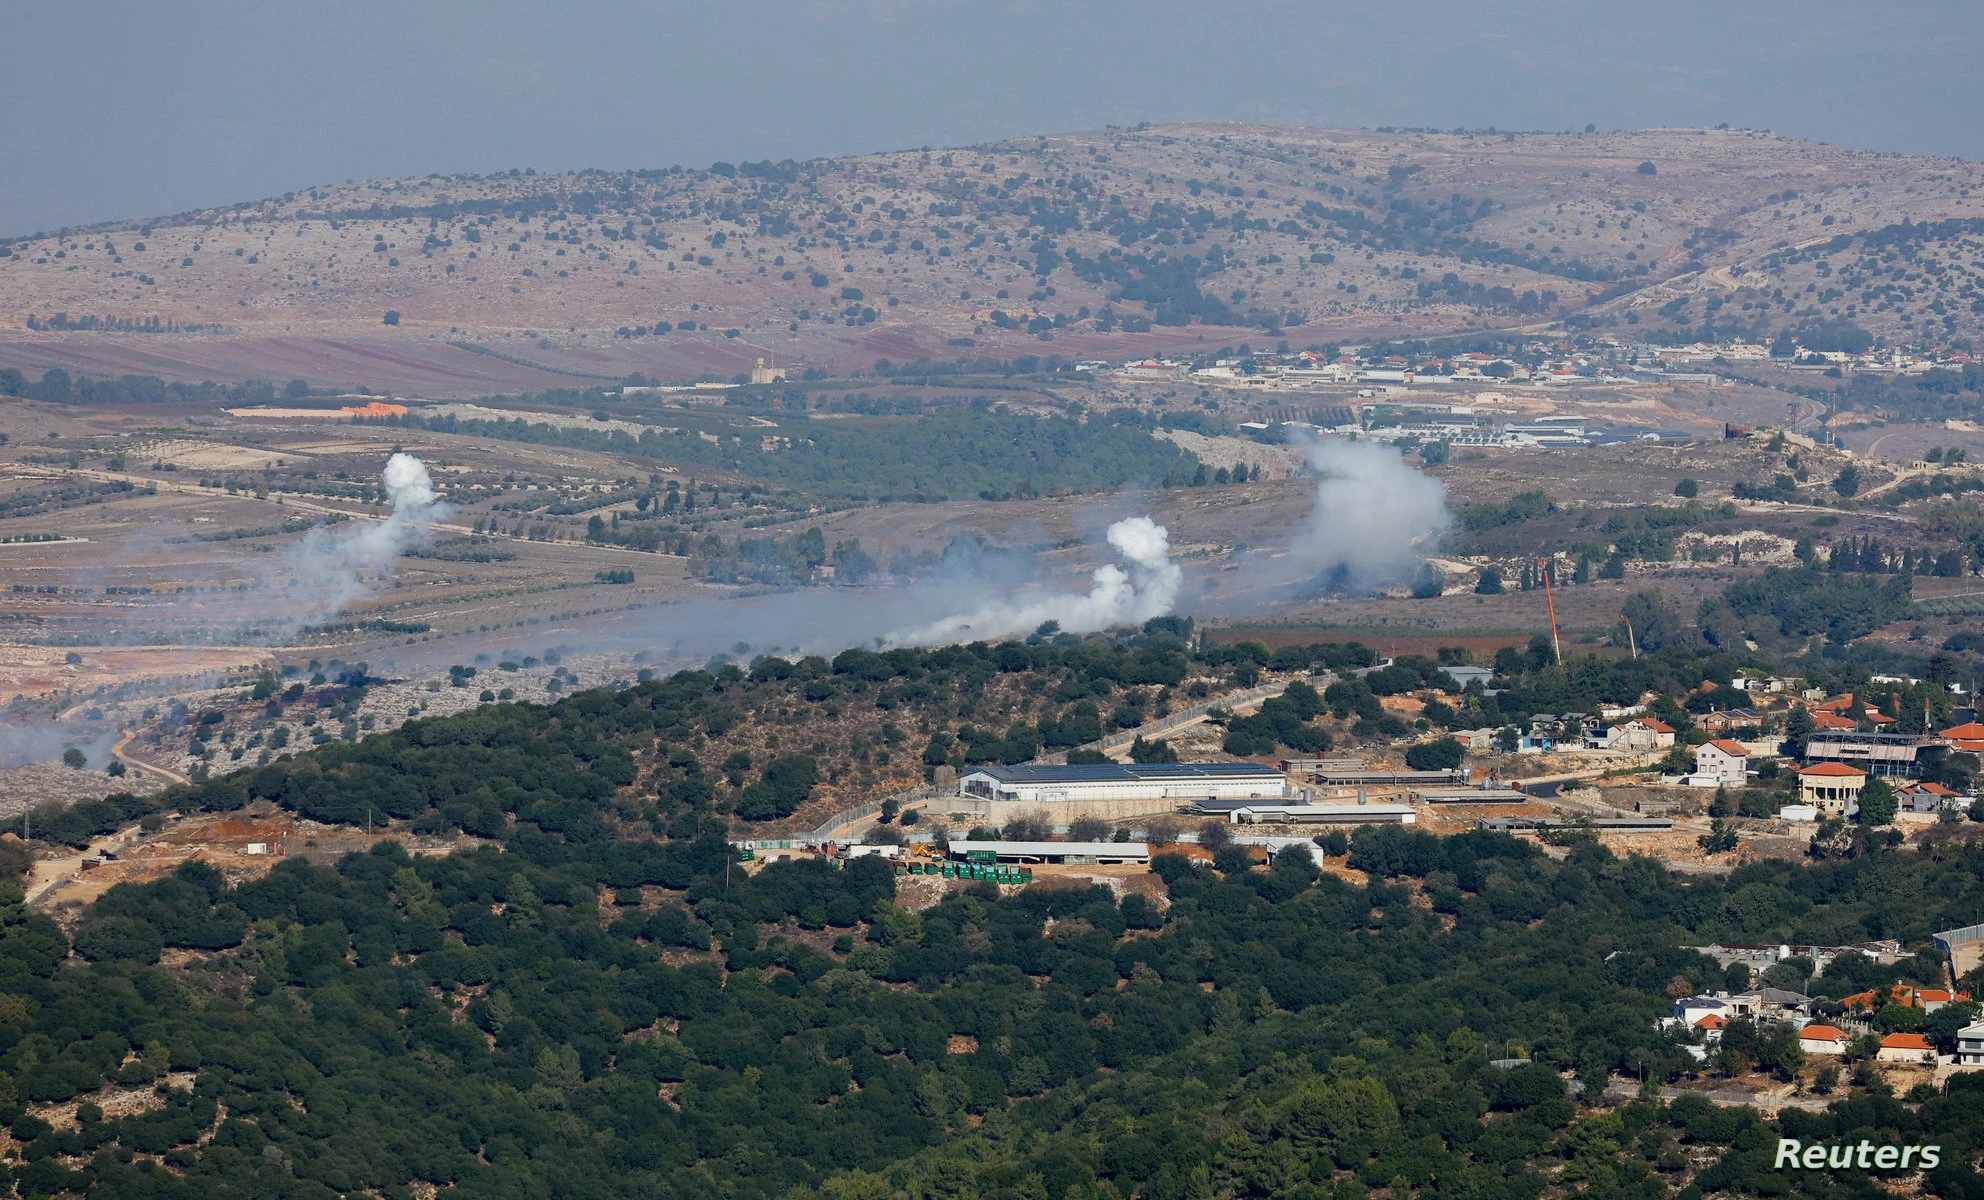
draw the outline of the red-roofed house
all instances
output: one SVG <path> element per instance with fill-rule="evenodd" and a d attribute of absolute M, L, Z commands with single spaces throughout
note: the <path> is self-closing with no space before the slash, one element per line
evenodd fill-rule
<path fill-rule="evenodd" d="M 1675 743 L 1675 730 L 1665 723 L 1650 717 L 1639 717 L 1614 726 L 1607 744 L 1608 748 L 1631 750 L 1652 750 L 1671 748 Z"/>
<path fill-rule="evenodd" d="M 1713 777 L 1716 787 L 1743 787 L 1747 781 L 1748 750 L 1740 743 L 1729 739 L 1715 739 L 1695 749 L 1696 775 Z"/>
<path fill-rule="evenodd" d="M 1894 1033 L 1882 1038 L 1877 1057 L 1878 1061 L 1887 1062 L 1934 1065 L 1936 1058 L 1935 1048 L 1919 1033 Z"/>
<path fill-rule="evenodd" d="M 1939 813 L 1946 810 L 1967 808 L 1971 802 L 1971 798 L 1934 782 L 1915 782 L 1896 787 L 1901 812 Z"/>
<path fill-rule="evenodd" d="M 1973 722 L 1941 731 L 1939 736 L 1949 741 L 1953 749 L 1974 753 L 1984 753 L 1984 724 Z"/>
<path fill-rule="evenodd" d="M 1858 810 L 1859 797 L 1868 777 L 1865 772 L 1838 762 L 1822 762 L 1800 768 L 1797 773 L 1800 787 L 1800 801 L 1817 809 L 1824 815 L 1838 817 L 1850 815 Z"/>
<path fill-rule="evenodd" d="M 1921 988 L 1899 983 L 1889 986 L 1885 991 L 1875 990 L 1849 995 L 1840 1001 L 1845 1008 L 1869 1011 L 1890 1003 L 1904 1007 L 1922 1008 L 1926 1014 L 1953 1002 L 1966 1002 L 1971 998 L 1967 992 L 1953 992 L 1943 989 Z"/>
<path fill-rule="evenodd" d="M 1810 1024 L 1799 1030 L 1800 1049 L 1809 1054 L 1843 1054 L 1851 1039 L 1847 1034 L 1834 1027 L 1821 1024 Z"/>
<path fill-rule="evenodd" d="M 1850 718 L 1831 712 L 1818 712 L 1813 714 L 1813 728 L 1819 731 L 1842 731 L 1851 732 L 1858 730 L 1858 724 Z"/>

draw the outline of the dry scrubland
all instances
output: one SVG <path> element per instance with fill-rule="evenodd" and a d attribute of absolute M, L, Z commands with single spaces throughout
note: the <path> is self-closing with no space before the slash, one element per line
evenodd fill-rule
<path fill-rule="evenodd" d="M 12 239 L 0 268 L 0 334 L 19 363 L 186 378 L 298 377 L 442 396 L 619 379 L 636 370 L 661 379 L 741 373 L 759 356 L 836 370 L 928 356 L 1044 353 L 1121 358 L 1181 342 L 1221 345 L 1281 329 L 1297 345 L 1590 321 L 1671 329 L 1679 316 L 1768 331 L 1838 316 L 1905 342 L 1974 335 L 1978 242 L 1966 226 L 1910 233 L 1920 258 L 1875 264 L 1824 245 L 1841 233 L 1984 217 L 1974 164 L 1848 150 L 1737 130 L 1663 130 L 1581 135 L 1388 133 L 1247 126 L 1167 126 L 1068 134 L 973 147 L 701 170 L 433 177 L 323 186 L 221 208 Z M 1220 263 L 1184 292 L 1159 259 Z M 1044 317 L 1053 341 L 994 324 L 995 309 L 1018 323 Z M 96 331 L 50 330 L 56 313 Z M 1124 267 L 1078 271 L 1116 251 Z M 630 339 L 620 329 L 673 329 Z"/>

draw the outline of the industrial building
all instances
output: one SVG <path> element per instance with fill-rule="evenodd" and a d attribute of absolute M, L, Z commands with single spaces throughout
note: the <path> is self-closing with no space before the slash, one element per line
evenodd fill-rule
<path fill-rule="evenodd" d="M 1807 763 L 1828 763 L 1851 762 L 1865 763 L 1868 773 L 1885 777 L 1915 776 L 1940 764 L 1949 751 L 1949 743 L 1941 739 L 1910 734 L 1890 733 L 1864 733 L 1847 730 L 1818 730 L 1808 738 L 1804 755 Z"/>
<path fill-rule="evenodd" d="M 1234 807 L 1224 814 L 1231 824 L 1337 825 L 1416 824 L 1418 815 L 1412 806 L 1396 804 L 1251 804 Z"/>
<path fill-rule="evenodd" d="M 1423 803 L 1450 804 L 1496 804 L 1525 803 L 1532 799 L 1530 795 L 1517 789 L 1508 787 L 1472 786 L 1463 788 L 1422 788 L 1410 790 L 1409 795 Z"/>
<path fill-rule="evenodd" d="M 1510 832 L 1564 828 L 1588 829 L 1594 832 L 1665 832 L 1672 828 L 1673 822 L 1669 819 L 1648 817 L 1630 818 L 1570 819 L 1535 817 L 1490 817 L 1477 820 L 1477 828 L 1489 831 Z"/>
<path fill-rule="evenodd" d="M 1285 776 L 1275 768 L 1254 763 L 1046 765 L 982 766 L 963 772 L 958 783 L 959 812 L 998 825 L 1023 812 L 1046 811 L 1058 825 L 1083 814 L 1108 819 L 1173 812 L 1192 803 L 1223 800 L 1279 802 L 1291 798 Z"/>
<path fill-rule="evenodd" d="M 948 844 L 948 854 L 953 860 L 1015 863 L 1148 864 L 1150 857 L 1149 845 L 1143 842 L 1060 842 L 955 840 Z"/>
<path fill-rule="evenodd" d="M 1302 774 L 1323 785 L 1345 787 L 1465 786 L 1470 781 L 1466 769 L 1422 771 L 1408 769 L 1370 768 L 1361 762 L 1317 759 L 1290 759 L 1283 764 L 1290 774 Z"/>

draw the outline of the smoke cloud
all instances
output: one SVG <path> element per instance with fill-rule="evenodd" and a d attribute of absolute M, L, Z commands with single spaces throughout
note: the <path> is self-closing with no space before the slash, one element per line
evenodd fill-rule
<path fill-rule="evenodd" d="M 380 476 L 392 510 L 383 522 L 352 522 L 342 526 L 314 528 L 284 554 L 274 582 L 296 601 L 282 616 L 276 636 L 288 636 L 300 628 L 336 615 L 368 593 L 370 584 L 382 578 L 405 550 L 427 539 L 433 523 L 451 513 L 453 507 L 439 502 L 428 470 L 420 459 L 407 453 L 393 453 Z"/>
<path fill-rule="evenodd" d="M 1304 449 L 1309 464 L 1319 477 L 1313 511 L 1292 540 L 1288 560 L 1327 590 L 1367 592 L 1412 580 L 1451 522 L 1442 482 L 1408 466 L 1399 451 L 1387 445 L 1331 438 L 1315 440 Z"/>
<path fill-rule="evenodd" d="M 1144 621 L 1171 613 L 1183 581 L 1182 569 L 1170 558 L 1168 531 L 1145 515 L 1119 520 L 1107 529 L 1107 541 L 1125 561 L 1123 565 L 1108 563 L 1094 570 L 1091 589 L 1085 594 L 1063 593 L 1031 600 L 986 605 L 887 636 L 885 640 L 900 645 L 933 645 L 962 640 L 985 640 L 1029 633 L 1047 621 L 1055 621 L 1064 632 L 1085 633 Z"/>

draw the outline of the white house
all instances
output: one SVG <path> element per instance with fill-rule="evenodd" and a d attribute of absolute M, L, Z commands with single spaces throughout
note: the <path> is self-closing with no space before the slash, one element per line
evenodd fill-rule
<path fill-rule="evenodd" d="M 1957 1036 L 1957 1046 L 1956 1063 L 1962 1066 L 1984 1068 L 1984 1020 L 1961 1029 Z"/>
<path fill-rule="evenodd" d="M 1920 1033 L 1892 1033 L 1882 1039 L 1877 1054 L 1877 1061 L 1916 1064 L 1934 1065 L 1936 1061 L 1935 1048 Z"/>
<path fill-rule="evenodd" d="M 1714 781 L 1713 786 L 1742 787 L 1747 781 L 1748 750 L 1739 742 L 1727 739 L 1716 739 L 1697 747 L 1695 751 L 1696 776 L 1711 776 Z"/>
<path fill-rule="evenodd" d="M 1800 1049 L 1808 1054 L 1838 1055 L 1844 1052 L 1851 1039 L 1846 1033 L 1832 1026 L 1820 1024 L 1809 1024 L 1799 1031 Z"/>

